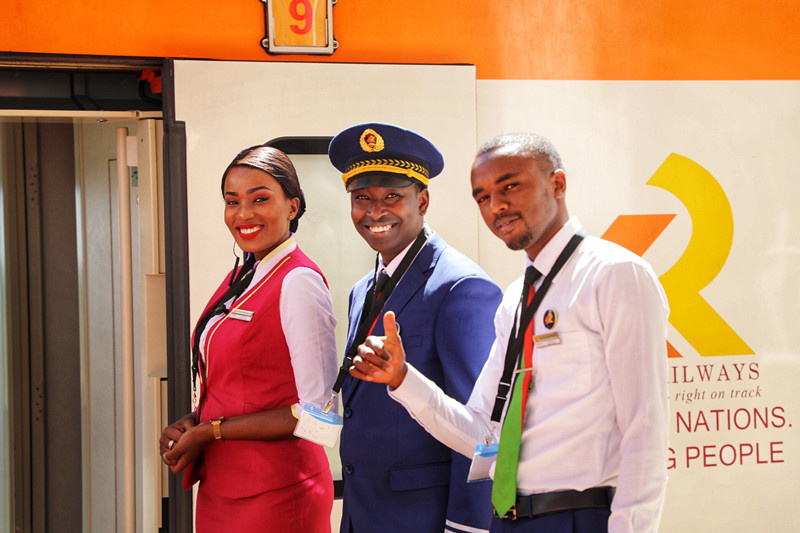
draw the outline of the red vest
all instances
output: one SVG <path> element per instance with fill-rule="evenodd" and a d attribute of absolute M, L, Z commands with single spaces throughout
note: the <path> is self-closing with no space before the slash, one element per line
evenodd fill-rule
<path fill-rule="evenodd" d="M 293 269 L 301 266 L 311 268 L 322 275 L 319 269 L 300 249 L 296 249 L 278 262 L 273 269 L 235 302 L 234 308 L 253 312 L 251 321 L 235 319 L 231 312 L 208 329 L 204 346 L 206 378 L 201 385 L 201 423 L 222 416 L 229 417 L 289 406 L 299 401 L 289 351 L 282 328 L 279 302 L 283 279 Z M 245 497 L 294 484 L 329 468 L 326 454 L 321 446 L 302 439 L 291 438 L 277 441 L 214 440 L 205 447 L 199 476 L 204 490 L 211 490 L 227 497 Z M 228 289 L 225 281 L 211 298 L 212 303 Z M 302 294 L 291 296 L 301 298 Z"/>

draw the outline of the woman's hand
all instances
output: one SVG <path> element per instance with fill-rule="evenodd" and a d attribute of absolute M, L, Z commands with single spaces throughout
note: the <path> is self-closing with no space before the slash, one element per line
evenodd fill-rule
<path fill-rule="evenodd" d="M 189 413 L 165 428 L 164 429 L 159 443 L 160 445 L 160 451 L 162 455 L 173 447 L 174 443 L 180 440 L 181 436 L 189 429 L 194 426 L 194 413 Z"/>
<path fill-rule="evenodd" d="M 193 412 L 188 414 L 166 427 L 163 431 L 159 442 L 162 459 L 171 469 L 176 461 L 173 459 L 168 459 L 168 453 L 175 448 L 175 445 L 184 437 L 185 433 L 195 427 Z"/>
<path fill-rule="evenodd" d="M 206 445 L 214 439 L 213 430 L 211 424 L 206 422 L 190 427 L 181 433 L 179 440 L 175 441 L 171 448 L 162 453 L 162 458 L 165 464 L 167 464 L 172 472 L 176 474 L 182 471 L 199 456 Z"/>
<path fill-rule="evenodd" d="M 209 422 L 194 425 L 194 416 L 191 412 L 163 430 L 160 442 L 161 459 L 173 473 L 179 473 L 198 457 L 206 445 L 214 439 L 213 427 Z M 267 441 L 297 438 L 292 434 L 298 421 L 292 414 L 291 405 L 228 418 L 225 419 L 223 433 L 226 440 L 261 440 Z"/>

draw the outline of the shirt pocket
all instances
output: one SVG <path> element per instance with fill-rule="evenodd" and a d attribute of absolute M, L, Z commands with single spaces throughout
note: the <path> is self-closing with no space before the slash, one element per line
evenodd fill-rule
<path fill-rule="evenodd" d="M 559 332 L 560 343 L 535 348 L 533 362 L 535 379 L 533 387 L 541 392 L 558 396 L 575 396 L 588 392 L 591 386 L 592 366 L 592 361 L 588 336 L 583 331 L 574 332 Z"/>

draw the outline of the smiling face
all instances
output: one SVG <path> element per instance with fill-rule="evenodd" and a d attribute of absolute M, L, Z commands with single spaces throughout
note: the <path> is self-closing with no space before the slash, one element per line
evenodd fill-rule
<path fill-rule="evenodd" d="M 384 264 L 387 264 L 415 239 L 422 229 L 429 201 L 428 190 L 413 185 L 401 188 L 368 187 L 351 191 L 351 218 L 357 230 L 371 248 L 381 254 Z"/>
<path fill-rule="evenodd" d="M 506 243 L 509 248 L 516 250 L 524 249 L 530 258 L 534 259 L 547 242 L 558 232 L 568 219 L 568 215 L 565 201 L 566 179 L 563 169 L 555 169 L 546 157 L 533 158 L 515 154 L 512 150 L 499 148 L 480 155 L 475 159 L 471 172 L 472 192 L 485 223 L 494 234 Z"/>
<path fill-rule="evenodd" d="M 231 168 L 225 178 L 224 189 L 225 210 L 224 214 L 225 222 L 242 251 L 254 253 L 258 260 L 263 259 L 269 252 L 290 237 L 289 222 L 297 213 L 300 202 L 299 198 L 288 198 L 277 180 L 263 171 L 244 166 L 236 166 Z"/>

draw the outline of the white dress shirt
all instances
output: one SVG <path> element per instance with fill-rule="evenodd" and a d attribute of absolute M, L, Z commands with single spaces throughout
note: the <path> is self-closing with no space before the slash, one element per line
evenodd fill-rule
<path fill-rule="evenodd" d="M 534 317 L 534 335 L 558 331 L 560 344 L 533 347 L 533 387 L 527 399 L 516 490 L 522 495 L 568 489 L 581 490 L 598 486 L 617 486 L 608 527 L 611 533 L 657 531 L 667 482 L 668 408 L 666 338 L 668 307 L 666 296 L 651 267 L 637 255 L 609 242 L 588 235 L 555 278 Z M 390 393 L 436 438 L 470 458 L 477 443 L 499 439 L 500 427 L 490 421 L 509 338 L 524 281 L 521 277 L 509 286 L 495 317 L 496 340 L 466 407 L 447 397 L 431 382 L 411 367 L 402 385 Z M 545 277 L 569 240 L 582 226 L 573 216 L 530 263 Z M 542 320 L 548 309 L 557 312 L 556 325 L 548 331 Z"/>
<path fill-rule="evenodd" d="M 338 372 L 337 354 L 334 330 L 337 322 L 334 316 L 330 292 L 323 279 L 316 271 L 306 267 L 297 267 L 285 276 L 282 283 L 279 302 L 282 329 L 289 349 L 299 400 L 299 407 L 306 402 L 322 408 L 330 398 L 332 387 Z M 277 263 L 298 247 L 292 236 L 279 250 L 258 262 L 254 276 L 245 293 L 266 276 Z M 200 339 L 201 353 L 205 343 L 205 335 L 224 315 L 217 315 L 209 321 Z"/>
<path fill-rule="evenodd" d="M 401 251 L 386 265 L 383 260 L 382 256 L 379 253 L 377 257 L 378 262 L 375 274 L 375 281 L 381 273 L 385 271 L 388 276 L 392 277 L 402 261 L 413 245 L 416 241 L 416 237 Z M 424 224 L 424 228 L 428 229 L 431 235 L 434 233 L 428 228 L 427 224 Z M 422 247 L 420 247 L 420 251 L 425 244 L 424 242 Z"/>

